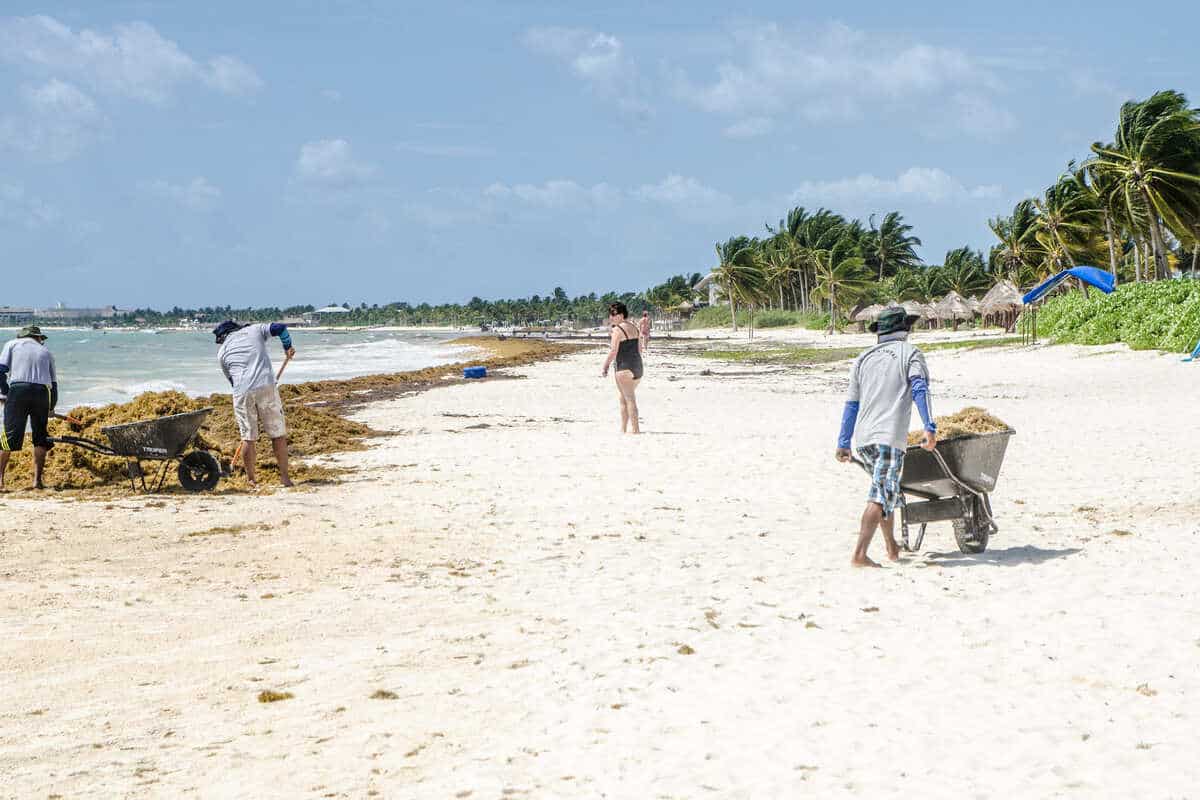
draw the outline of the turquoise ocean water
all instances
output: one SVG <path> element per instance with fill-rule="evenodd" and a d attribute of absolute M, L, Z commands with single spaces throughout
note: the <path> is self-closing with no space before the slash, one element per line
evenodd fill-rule
<path fill-rule="evenodd" d="M 71 329 L 46 331 L 48 344 L 55 356 L 60 386 L 60 408 L 128 401 L 141 392 L 175 389 L 195 396 L 230 390 L 216 361 L 217 347 L 208 331 L 132 331 Z M 345 378 L 373 374 L 411 370 L 469 359 L 472 349 L 447 343 L 463 334 L 447 332 L 335 331 L 295 328 L 291 330 L 297 354 L 284 373 L 282 383 Z M 277 370 L 283 361 L 282 349 L 275 339 L 269 346 Z M 15 329 L 0 329 L 0 344 L 15 336 Z"/>

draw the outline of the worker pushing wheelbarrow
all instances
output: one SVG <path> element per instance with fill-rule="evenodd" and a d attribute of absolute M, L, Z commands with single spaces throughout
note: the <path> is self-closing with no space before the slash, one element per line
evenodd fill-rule
<path fill-rule="evenodd" d="M 988 494 L 993 488 L 1011 431 L 984 437 L 953 438 L 939 444 L 937 422 L 932 416 L 929 401 L 929 372 L 923 355 L 907 338 L 917 318 L 898 306 L 885 309 L 869 329 L 878 335 L 878 343 L 864 351 L 853 363 L 835 456 L 839 462 L 857 462 L 870 475 L 871 483 L 851 564 L 856 567 L 878 567 L 866 553 L 877 529 L 882 531 L 889 560 L 900 560 L 900 547 L 894 537 L 895 510 L 902 512 L 902 533 L 905 549 L 914 549 L 908 535 L 910 524 L 922 525 L 915 546 L 920 547 L 928 522 L 953 520 L 960 548 L 965 552 L 982 552 L 995 529 Z M 913 406 L 919 411 L 923 428 L 919 446 L 907 446 Z M 906 503 L 908 493 L 918 497 L 922 502 Z"/>
<path fill-rule="evenodd" d="M 156 480 L 152 477 L 153 491 L 160 491 L 164 485 L 171 464 L 177 462 L 176 474 L 182 487 L 189 492 L 210 491 L 216 487 L 222 475 L 221 465 L 213 454 L 203 449 L 188 450 L 201 426 L 213 409 L 205 408 L 194 411 L 148 420 L 100 428 L 108 443 L 79 436 L 68 435 L 50 438 L 53 443 L 74 446 L 98 454 L 126 459 L 126 473 L 133 489 L 137 489 L 135 481 L 140 480 L 142 491 L 149 491 L 141 461 L 163 461 Z"/>

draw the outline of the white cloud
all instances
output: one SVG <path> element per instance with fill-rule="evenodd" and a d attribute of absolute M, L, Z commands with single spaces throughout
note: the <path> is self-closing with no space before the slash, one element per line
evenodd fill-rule
<path fill-rule="evenodd" d="M 309 142 L 302 146 L 295 167 L 297 176 L 303 181 L 330 186 L 346 186 L 362 182 L 371 177 L 375 170 L 373 165 L 357 161 L 353 156 L 350 145 L 345 139 L 328 139 Z"/>
<path fill-rule="evenodd" d="M 142 189 L 155 197 L 168 200 L 189 209 L 197 211 L 209 211 L 216 207 L 222 196 L 222 191 L 202 176 L 194 178 L 186 184 L 174 184 L 161 179 L 142 184 Z"/>
<path fill-rule="evenodd" d="M 320 94 L 322 98 L 330 102 L 337 103 L 341 102 L 343 96 L 341 92 L 335 89 L 327 89 L 329 88 L 321 90 Z"/>
<path fill-rule="evenodd" d="M 92 98 L 71 84 L 55 79 L 38 86 L 24 86 L 19 89 L 24 113 L 0 117 L 0 149 L 16 150 L 33 159 L 55 163 L 68 160 L 83 150 L 98 136 L 102 134 L 107 124 Z"/>
<path fill-rule="evenodd" d="M 66 76 L 92 86 L 97 90 L 155 104 L 166 103 L 180 84 L 198 83 L 230 95 L 251 95 L 263 86 L 262 80 L 250 66 L 232 56 L 219 55 L 203 63 L 182 50 L 177 43 L 164 37 L 152 26 L 142 21 L 115 25 L 110 34 L 83 28 L 77 32 L 48 15 L 0 19 L 0 58 L 32 72 L 59 77 Z"/>
<path fill-rule="evenodd" d="M 205 84 L 223 93 L 236 96 L 246 96 L 254 94 L 263 88 L 264 82 L 251 67 L 238 59 L 222 55 L 209 60 L 207 71 L 202 72 L 202 78 Z"/>
<path fill-rule="evenodd" d="M 484 189 L 483 194 L 488 200 L 516 200 L 528 205 L 551 209 L 586 207 L 613 207 L 621 202 L 621 192 L 605 183 L 599 183 L 589 187 L 585 187 L 572 180 L 555 179 L 539 185 L 531 184 L 520 184 L 510 185 L 499 183 L 494 183 Z"/>
<path fill-rule="evenodd" d="M 703 184 L 697 179 L 676 174 L 671 174 L 658 183 L 642 185 L 633 191 L 633 195 L 638 199 L 676 206 L 709 206 L 729 203 L 730 199 L 727 195 Z"/>
<path fill-rule="evenodd" d="M 59 212 L 52 206 L 34 197 L 29 196 L 22 185 L 0 183 L 0 223 L 5 222 L 29 229 L 41 228 L 59 220 Z"/>
<path fill-rule="evenodd" d="M 401 142 L 396 145 L 398 150 L 429 156 L 455 158 L 475 158 L 494 156 L 496 152 L 490 147 L 471 145 L 430 144 L 415 142 Z"/>
<path fill-rule="evenodd" d="M 853 203 L 868 200 L 911 200 L 920 202 L 937 203 L 960 200 L 992 199 L 1000 196 L 1001 188 L 995 185 L 982 185 L 969 187 L 940 168 L 913 167 L 901 172 L 895 179 L 887 179 L 864 173 L 855 177 L 832 181 L 813 182 L 807 181 L 798 186 L 791 196 L 793 202 Z"/>
<path fill-rule="evenodd" d="M 741 120 L 725 128 L 721 134 L 727 138 L 736 139 L 748 139 L 766 135 L 774 129 L 774 122 L 768 117 L 750 117 Z"/>
<path fill-rule="evenodd" d="M 528 30 L 523 37 L 524 45 L 534 52 L 551 57 L 567 65 L 571 73 L 583 81 L 600 96 L 615 102 L 622 111 L 635 117 L 644 118 L 651 114 L 651 109 L 643 98 L 636 63 L 625 51 L 623 43 L 616 36 L 588 29 L 555 27 L 536 27 Z"/>
<path fill-rule="evenodd" d="M 896 119 L 896 114 L 913 115 L 915 101 L 923 112 L 955 116 L 950 123 L 973 132 L 999 124 L 1011 126 L 1016 120 L 993 105 L 985 115 L 982 101 L 1001 89 L 1000 80 L 963 50 L 909 42 L 898 42 L 884 36 L 862 32 L 840 24 L 811 29 L 789 28 L 768 24 L 734 30 L 732 56 L 717 65 L 715 78 L 697 82 L 680 69 L 674 75 L 674 90 L 680 98 L 706 112 L 743 118 L 726 131 L 728 136 L 760 129 L 774 117 L 793 114 L 810 121 L 861 119 L 865 117 Z M 958 94 L 971 99 L 945 104 L 945 98 Z M 966 127 L 958 119 L 965 115 Z"/>

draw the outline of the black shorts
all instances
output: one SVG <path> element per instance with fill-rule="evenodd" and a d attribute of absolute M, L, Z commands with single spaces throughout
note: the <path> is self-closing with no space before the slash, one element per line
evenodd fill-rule
<path fill-rule="evenodd" d="M 0 450 L 9 451 L 17 451 L 22 450 L 27 421 L 31 423 L 32 442 L 35 447 L 48 448 L 52 446 L 48 434 L 48 423 L 51 407 L 51 387 L 40 384 L 28 383 L 12 383 L 3 412 L 3 427 L 0 431 Z"/>

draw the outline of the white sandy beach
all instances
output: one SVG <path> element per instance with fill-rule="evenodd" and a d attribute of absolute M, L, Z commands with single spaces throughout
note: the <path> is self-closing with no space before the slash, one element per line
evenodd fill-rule
<path fill-rule="evenodd" d="M 130 498 L 108 504 L 0 498 L 0 797 L 486 798 L 1197 797 L 1196 731 L 1200 726 L 1200 628 L 1194 450 L 1200 420 L 1190 409 L 1200 370 L 1171 356 L 1107 348 L 1046 347 L 930 353 L 936 413 L 981 404 L 1017 428 L 992 502 L 1001 529 L 984 555 L 959 555 L 948 523 L 931 527 L 923 552 L 880 571 L 847 567 L 867 487 L 863 473 L 832 460 L 847 366 L 752 367 L 652 353 L 639 397 L 647 436 L 621 437 L 613 381 L 600 379 L 597 349 L 519 370 L 527 378 L 451 386 L 369 407 L 360 419 L 398 433 L 337 460 L 360 468 L 347 483 L 272 496 Z M 294 699 L 264 705 L 255 698 L 264 689 L 293 693 Z M 820 334 L 766 335 L 820 342 Z M 842 347 L 869 339 L 834 337 Z"/>

